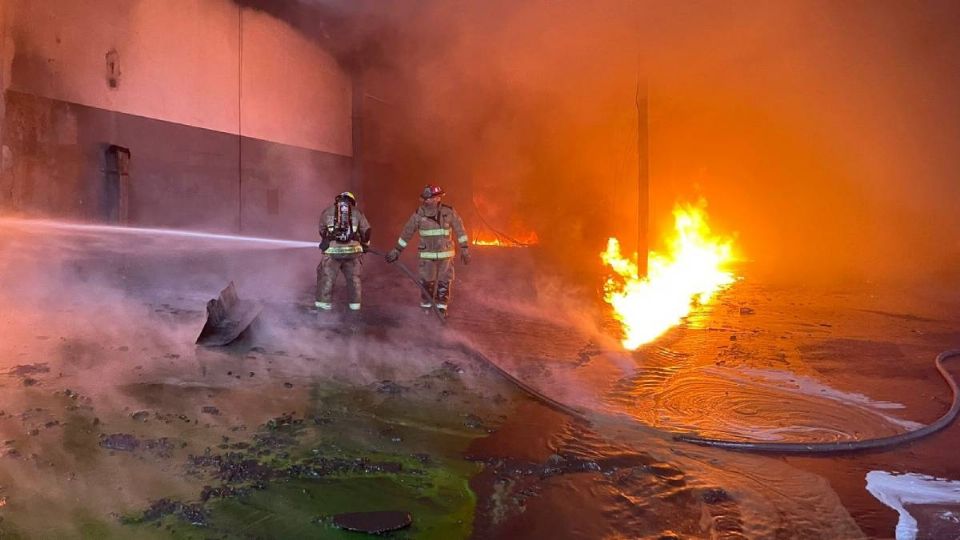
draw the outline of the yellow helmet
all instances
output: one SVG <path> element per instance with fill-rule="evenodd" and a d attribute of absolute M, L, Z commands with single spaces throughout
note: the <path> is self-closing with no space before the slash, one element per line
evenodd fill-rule
<path fill-rule="evenodd" d="M 352 205 L 356 205 L 356 199 L 355 195 L 351 192 L 343 192 L 336 196 L 335 201 L 338 202 L 342 200 L 348 200 Z"/>

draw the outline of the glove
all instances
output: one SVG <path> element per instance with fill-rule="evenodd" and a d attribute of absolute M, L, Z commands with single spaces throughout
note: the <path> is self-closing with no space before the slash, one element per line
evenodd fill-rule
<path fill-rule="evenodd" d="M 461 249 L 460 256 L 461 260 L 464 265 L 469 265 L 471 260 L 471 258 L 470 254 L 468 250 L 464 248 L 465 249 Z"/>
<path fill-rule="evenodd" d="M 324 252 L 330 247 L 330 243 L 329 239 L 325 238 L 323 238 L 319 245 L 319 249 Z"/>
<path fill-rule="evenodd" d="M 399 258 L 400 254 L 399 250 L 394 248 L 385 255 L 385 259 L 387 263 L 393 263 Z"/>

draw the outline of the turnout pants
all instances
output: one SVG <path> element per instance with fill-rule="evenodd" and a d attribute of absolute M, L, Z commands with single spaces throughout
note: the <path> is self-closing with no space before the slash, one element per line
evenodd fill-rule
<path fill-rule="evenodd" d="M 362 263 L 359 254 L 345 257 L 335 257 L 324 254 L 317 268 L 316 306 L 322 310 L 331 310 L 333 306 L 332 301 L 334 284 L 340 271 L 344 274 L 347 285 L 349 309 L 355 311 L 361 308 L 361 273 Z"/>
<path fill-rule="evenodd" d="M 418 266 L 420 282 L 429 293 L 429 297 L 421 290 L 421 308 L 431 308 L 435 302 L 438 309 L 445 312 L 450 298 L 451 288 L 455 275 L 452 257 L 441 259 L 420 259 Z"/>

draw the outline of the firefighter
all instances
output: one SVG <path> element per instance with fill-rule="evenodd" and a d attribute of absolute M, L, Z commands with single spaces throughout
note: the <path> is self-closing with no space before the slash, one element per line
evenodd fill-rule
<path fill-rule="evenodd" d="M 396 261 L 415 233 L 419 231 L 419 277 L 425 291 L 421 291 L 421 308 L 430 309 L 435 304 L 440 313 L 446 316 L 454 274 L 453 258 L 455 254 L 451 232 L 459 248 L 461 261 L 466 265 L 470 262 L 468 237 L 461 218 L 453 208 L 440 202 L 441 198 L 445 193 L 439 186 L 427 185 L 422 189 L 420 206 L 407 221 L 394 248 L 385 255 L 388 264 Z"/>
<path fill-rule="evenodd" d="M 317 286 L 315 307 L 321 312 L 329 312 L 333 309 L 332 299 L 333 287 L 338 274 L 342 271 L 346 279 L 348 291 L 348 307 L 351 312 L 358 312 L 361 307 L 361 278 L 362 256 L 369 248 L 371 229 L 366 217 L 356 207 L 356 198 L 351 192 L 343 192 L 336 196 L 334 204 L 323 211 L 320 218 L 319 227 L 321 242 L 319 246 L 323 254 L 321 261 L 317 268 Z"/>

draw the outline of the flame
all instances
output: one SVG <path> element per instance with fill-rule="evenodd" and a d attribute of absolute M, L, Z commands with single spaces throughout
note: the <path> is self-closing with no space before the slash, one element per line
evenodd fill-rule
<path fill-rule="evenodd" d="M 675 229 L 673 234 L 667 241 L 666 253 L 650 252 L 648 258 L 648 276 L 639 278 L 635 253 L 632 260 L 621 256 L 619 241 L 611 237 L 601 258 L 616 274 L 606 281 L 604 298 L 613 308 L 615 318 L 620 321 L 624 332 L 623 346 L 630 351 L 655 339 L 683 320 L 694 307 L 707 304 L 716 293 L 735 281 L 736 277 L 727 267 L 734 261 L 732 238 L 712 235 L 708 226 L 705 201 L 701 200 L 697 205 L 679 204 L 673 210 Z"/>
<path fill-rule="evenodd" d="M 483 231 L 474 231 L 473 236 L 472 244 L 478 246 L 518 247 L 526 247 L 537 244 L 539 239 L 535 231 L 513 235 L 508 239 L 494 233 L 490 233 Z"/>

